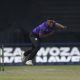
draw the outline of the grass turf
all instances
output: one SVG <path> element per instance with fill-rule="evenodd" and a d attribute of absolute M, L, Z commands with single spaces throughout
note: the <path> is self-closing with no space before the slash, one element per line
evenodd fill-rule
<path fill-rule="evenodd" d="M 5 70 L 3 73 L 1 70 L 0 75 L 0 80 L 80 80 L 80 65 L 69 65 L 65 66 L 7 66 L 6 65 Z"/>

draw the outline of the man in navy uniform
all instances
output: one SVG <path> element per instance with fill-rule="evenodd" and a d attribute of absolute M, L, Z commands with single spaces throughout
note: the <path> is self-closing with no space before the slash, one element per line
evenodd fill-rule
<path fill-rule="evenodd" d="M 32 60 L 35 56 L 37 53 L 37 52 L 40 48 L 40 42 L 41 38 L 47 37 L 53 34 L 54 32 L 55 34 L 55 30 L 56 28 L 59 29 L 65 29 L 65 26 L 61 24 L 56 22 L 53 18 L 48 18 L 48 19 L 33 29 L 29 36 L 30 39 L 32 43 L 32 48 L 27 51 L 24 53 L 24 57 L 23 62 L 28 65 L 32 65 Z"/>

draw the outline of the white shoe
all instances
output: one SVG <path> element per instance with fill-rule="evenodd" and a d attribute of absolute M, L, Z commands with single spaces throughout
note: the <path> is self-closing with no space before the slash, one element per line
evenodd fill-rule
<path fill-rule="evenodd" d="M 29 66 L 32 66 L 33 65 L 32 60 L 28 60 L 25 64 Z"/>

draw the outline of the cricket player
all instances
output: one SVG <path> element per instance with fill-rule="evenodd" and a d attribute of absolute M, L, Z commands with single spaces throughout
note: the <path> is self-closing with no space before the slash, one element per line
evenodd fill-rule
<path fill-rule="evenodd" d="M 55 29 L 57 28 L 58 29 L 65 29 L 65 26 L 61 24 L 56 22 L 53 18 L 48 18 L 48 19 L 33 29 L 29 36 L 30 39 L 32 44 L 32 48 L 28 50 L 24 53 L 24 57 L 23 62 L 28 65 L 33 65 L 32 62 L 33 57 L 34 58 L 37 53 L 37 52 L 40 48 L 41 38 L 47 37 L 55 33 Z"/>

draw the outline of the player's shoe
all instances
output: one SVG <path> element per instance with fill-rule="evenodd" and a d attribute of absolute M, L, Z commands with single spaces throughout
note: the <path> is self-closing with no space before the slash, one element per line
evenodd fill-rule
<path fill-rule="evenodd" d="M 32 60 L 28 60 L 25 64 L 29 66 L 32 66 L 33 65 Z"/>

